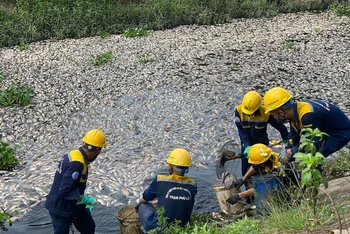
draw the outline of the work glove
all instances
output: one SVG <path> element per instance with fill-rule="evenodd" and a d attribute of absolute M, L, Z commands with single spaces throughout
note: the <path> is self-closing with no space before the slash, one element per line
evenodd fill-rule
<path fill-rule="evenodd" d="M 244 154 L 247 159 L 249 159 L 249 152 L 250 146 L 247 146 L 244 151 Z"/>
<path fill-rule="evenodd" d="M 283 164 L 287 164 L 291 161 L 292 157 L 293 156 L 290 156 L 287 152 L 287 150 L 282 150 L 279 155 L 278 158 L 279 161 Z"/>
<path fill-rule="evenodd" d="M 226 202 L 232 205 L 236 204 L 237 202 L 241 200 L 241 199 L 238 193 L 234 193 L 233 195 L 226 200 Z"/>
<path fill-rule="evenodd" d="M 90 205 L 86 205 L 85 208 L 90 210 L 90 212 L 92 212 L 95 206 L 96 205 L 91 204 Z"/>
<path fill-rule="evenodd" d="M 234 183 L 234 187 L 238 190 L 245 182 L 246 181 L 242 178 L 237 179 L 236 181 L 234 181 L 233 185 Z"/>
<path fill-rule="evenodd" d="M 93 197 L 83 194 L 85 195 L 83 195 L 81 200 L 77 202 L 77 205 L 85 204 L 86 208 L 90 210 L 91 213 L 92 209 L 93 211 L 96 201 Z"/>

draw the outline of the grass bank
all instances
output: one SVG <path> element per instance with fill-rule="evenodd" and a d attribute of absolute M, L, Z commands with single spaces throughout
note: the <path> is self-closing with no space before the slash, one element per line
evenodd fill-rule
<path fill-rule="evenodd" d="M 0 47 L 8 47 L 16 45 L 23 45 L 36 41 L 51 39 L 79 38 L 110 34 L 120 34 L 129 28 L 144 27 L 153 30 L 161 30 L 189 24 L 206 25 L 230 22 L 232 18 L 270 17 L 282 13 L 306 11 L 322 11 L 339 2 L 334 0 L 210 0 L 92 0 L 0 0 Z"/>

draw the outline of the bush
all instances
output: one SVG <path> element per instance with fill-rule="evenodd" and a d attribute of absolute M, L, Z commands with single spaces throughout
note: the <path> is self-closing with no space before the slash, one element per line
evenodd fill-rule
<path fill-rule="evenodd" d="M 337 0 L 284 0 L 276 5 L 276 1 L 260 0 L 228 0 L 222 1 L 200 0 L 153 0 L 131 1 L 127 1 L 105 0 L 59 0 L 55 1 L 49 0 L 17 0 L 14 7 L 10 11 L 0 6 L 0 47 L 5 47 L 19 45 L 41 40 L 54 39 L 77 38 L 95 36 L 105 32 L 109 34 L 119 34 L 130 28 L 141 28 L 146 26 L 151 30 L 161 30 L 175 27 L 181 25 L 187 25 L 191 24 L 206 25 L 222 23 L 228 23 L 234 18 L 272 17 L 280 13 L 319 10 L 326 10 L 329 5 L 337 3 Z M 336 6 L 337 12 L 344 14 L 348 13 L 348 8 Z"/>
<path fill-rule="evenodd" d="M 15 156 L 16 148 L 17 150 L 18 146 L 13 147 L 15 148 L 10 147 L 10 144 L 2 141 L 1 139 L 0 142 L 0 170 L 11 170 L 19 164 L 18 160 Z"/>
<path fill-rule="evenodd" d="M 0 105 L 5 106 L 10 106 L 14 104 L 27 105 L 29 104 L 31 100 L 34 96 L 34 92 L 32 88 L 27 86 L 23 86 L 15 87 L 17 86 L 12 86 L 4 90 L 0 90 Z"/>
<path fill-rule="evenodd" d="M 323 167 L 323 176 L 330 180 L 342 177 L 346 175 L 350 172 L 350 154 L 349 150 L 340 150 L 338 155 L 333 157 L 326 158 L 325 163 Z"/>

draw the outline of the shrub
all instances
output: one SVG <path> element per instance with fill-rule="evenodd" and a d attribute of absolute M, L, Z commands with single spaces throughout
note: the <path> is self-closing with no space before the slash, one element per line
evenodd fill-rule
<path fill-rule="evenodd" d="M 23 86 L 15 87 L 17 86 L 12 86 L 4 90 L 0 90 L 0 105 L 5 106 L 9 106 L 14 104 L 27 105 L 29 104 L 31 100 L 34 96 L 34 92 L 32 88 L 28 86 Z"/>
<path fill-rule="evenodd" d="M 102 54 L 97 55 L 93 58 L 90 60 L 92 64 L 97 65 L 95 66 L 99 66 L 105 64 L 110 61 L 113 57 L 113 53 L 110 51 Z"/>
<path fill-rule="evenodd" d="M 2 141 L 1 139 L 0 142 L 0 170 L 11 170 L 19 164 L 18 160 L 15 156 L 15 153 L 18 147 L 18 146 L 13 147 L 15 148 L 10 147 L 10 144 Z"/>
<path fill-rule="evenodd" d="M 3 207 L 0 206 L 0 207 L 2 211 L 1 213 L 0 211 L 0 229 L 4 231 L 7 231 L 7 229 L 4 225 L 7 221 L 9 224 L 9 226 L 12 226 L 12 221 L 10 219 L 12 215 L 6 212 L 3 208 Z"/>

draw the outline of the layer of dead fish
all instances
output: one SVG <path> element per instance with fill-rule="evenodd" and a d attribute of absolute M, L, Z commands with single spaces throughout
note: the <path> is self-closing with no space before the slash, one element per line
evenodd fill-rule
<path fill-rule="evenodd" d="M 207 165 L 213 163 L 223 142 L 238 138 L 234 123 L 233 110 L 247 90 L 255 89 L 263 93 L 269 87 L 281 84 L 294 90 L 296 98 L 322 98 L 334 101 L 349 113 L 349 96 L 345 94 L 349 86 L 349 58 L 348 41 L 350 33 L 348 18 L 332 18 L 325 14 L 290 14 L 262 20 L 238 20 L 230 24 L 214 26 L 183 26 L 175 29 L 152 33 L 148 36 L 131 40 L 117 35 L 104 40 L 97 37 L 77 40 L 45 41 L 31 44 L 27 50 L 22 51 L 17 47 L 8 49 L 0 48 L 0 68 L 4 76 L 1 89 L 16 83 L 33 87 L 36 95 L 30 105 L 0 108 L 0 127 L 3 140 L 20 146 L 16 154 L 22 165 L 13 172 L 0 172 L 0 206 L 10 212 L 17 210 L 19 214 L 24 214 L 44 200 L 50 188 L 57 165 L 62 155 L 79 146 L 84 133 L 90 128 L 102 128 L 108 137 L 108 146 L 91 166 L 87 192 L 95 197 L 100 204 L 107 206 L 117 206 L 125 204 L 135 204 L 143 191 L 159 170 L 165 168 L 166 155 L 175 147 L 187 148 L 193 156 L 194 166 L 207 171 Z M 89 58 L 112 50 L 114 58 L 104 66 L 94 66 L 89 62 Z M 284 41 L 293 36 L 297 54 L 280 46 Z M 139 54 L 150 54 L 153 62 L 144 64 L 137 59 Z M 271 129 L 271 138 L 278 139 L 278 134 Z M 321 33 L 315 35 L 314 28 L 320 28 Z M 332 78 L 334 82 L 323 82 Z"/>
<path fill-rule="evenodd" d="M 207 165 L 214 162 L 221 143 L 226 140 L 235 138 L 233 120 L 229 121 L 233 106 L 228 106 L 215 96 L 205 99 L 174 88 L 170 89 L 157 90 L 120 98 L 113 108 L 98 107 L 87 112 L 81 111 L 62 120 L 65 126 L 60 130 L 50 128 L 49 124 L 39 124 L 34 126 L 38 134 L 34 142 L 32 136 L 17 136 L 17 142 L 22 142 L 21 147 L 18 152 L 21 160 L 25 164 L 13 172 L 2 174 L 0 185 L 0 202 L 7 211 L 12 212 L 16 210 L 23 214 L 39 203 L 45 201 L 45 197 L 49 191 L 57 165 L 62 155 L 68 150 L 80 145 L 82 136 L 86 129 L 98 127 L 104 130 L 108 139 L 107 148 L 103 150 L 98 159 L 91 164 L 88 185 L 86 193 L 94 196 L 101 205 L 108 206 L 119 206 L 125 204 L 136 204 L 142 193 L 159 170 L 167 168 L 165 161 L 168 153 L 175 147 L 183 147 L 188 149 L 193 157 L 193 167 L 204 170 L 208 170 Z M 29 133 L 34 131 L 34 127 L 29 126 L 22 132 Z M 231 87 L 224 91 L 228 94 L 232 92 Z"/>

